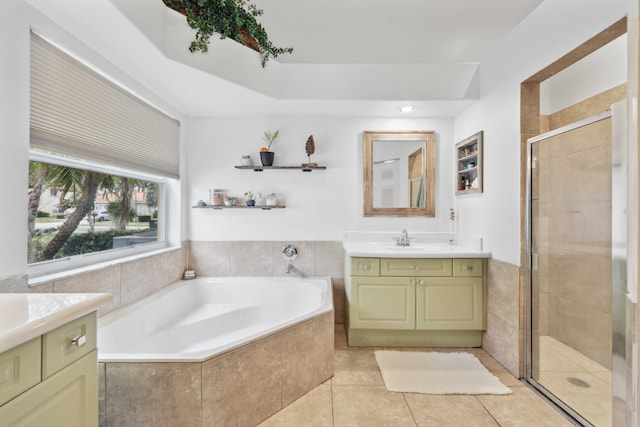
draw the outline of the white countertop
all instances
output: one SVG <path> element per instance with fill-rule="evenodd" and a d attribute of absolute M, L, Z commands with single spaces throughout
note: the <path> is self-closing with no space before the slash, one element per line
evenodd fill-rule
<path fill-rule="evenodd" d="M 343 246 L 347 255 L 353 257 L 407 258 L 491 258 L 491 252 L 482 249 L 482 238 L 463 239 L 464 243 L 453 245 L 449 243 L 450 233 L 409 233 L 410 241 L 410 246 L 397 246 L 393 239 L 401 233 L 375 232 L 347 232 L 346 237 L 343 241 Z"/>
<path fill-rule="evenodd" d="M 101 305 L 111 300 L 112 295 L 107 293 L 58 294 L 48 293 L 6 293 L 0 295 L 0 353 L 15 347 L 93 311 Z"/>

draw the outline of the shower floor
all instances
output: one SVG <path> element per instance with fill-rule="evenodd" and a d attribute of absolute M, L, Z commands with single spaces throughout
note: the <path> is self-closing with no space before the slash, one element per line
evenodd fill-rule
<path fill-rule="evenodd" d="M 540 376 L 539 383 L 594 425 L 600 427 L 608 427 L 612 425 L 611 371 L 590 359 L 581 353 L 549 336 L 540 336 Z"/>

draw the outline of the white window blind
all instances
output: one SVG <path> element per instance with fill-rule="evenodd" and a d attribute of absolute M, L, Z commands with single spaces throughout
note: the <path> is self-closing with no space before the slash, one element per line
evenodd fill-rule
<path fill-rule="evenodd" d="M 31 106 L 30 129 L 31 147 L 68 155 L 128 169 L 175 178 L 179 178 L 179 122 L 161 112 L 105 78 L 32 32 L 31 39 Z"/>

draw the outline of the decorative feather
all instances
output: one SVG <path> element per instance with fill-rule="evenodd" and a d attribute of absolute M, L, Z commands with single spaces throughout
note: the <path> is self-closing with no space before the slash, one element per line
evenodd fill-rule
<path fill-rule="evenodd" d="M 310 157 L 315 151 L 315 144 L 314 140 L 313 135 L 310 135 L 307 140 L 305 146 L 306 154 Z"/>

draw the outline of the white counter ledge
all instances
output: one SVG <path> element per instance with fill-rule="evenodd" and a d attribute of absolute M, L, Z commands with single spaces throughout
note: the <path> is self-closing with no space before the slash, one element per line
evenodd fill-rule
<path fill-rule="evenodd" d="M 421 244 L 417 244 L 405 247 L 397 246 L 391 244 L 379 245 L 373 243 L 351 242 L 348 243 L 344 242 L 343 246 L 348 256 L 353 257 L 405 258 L 490 258 L 492 253 L 488 252 L 460 246 L 441 244 L 443 245 Z"/>
<path fill-rule="evenodd" d="M 0 295 L 0 353 L 10 349 L 41 335 L 95 310 L 101 305 L 111 300 L 112 295 L 107 293 L 85 293 L 71 294 L 61 293 L 57 294 L 47 293 L 8 293 Z"/>
<path fill-rule="evenodd" d="M 377 232 L 347 232 L 343 241 L 343 247 L 347 255 L 351 257 L 405 258 L 491 258 L 491 252 L 482 249 L 482 238 L 459 239 L 464 243 L 456 245 L 449 244 L 450 233 L 427 233 L 421 232 L 413 233 L 409 232 L 410 244 L 406 246 L 399 246 L 393 241 L 401 233 Z"/>

